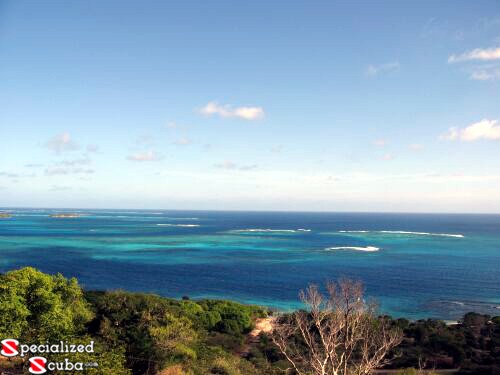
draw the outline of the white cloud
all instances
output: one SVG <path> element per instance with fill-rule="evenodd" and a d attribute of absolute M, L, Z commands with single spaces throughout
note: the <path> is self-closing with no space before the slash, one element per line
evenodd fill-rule
<path fill-rule="evenodd" d="M 470 78 L 474 80 L 484 81 L 500 79 L 500 68 L 496 67 L 498 68 L 483 68 L 475 70 L 472 72 Z"/>
<path fill-rule="evenodd" d="M 45 145 L 48 149 L 58 154 L 62 152 L 69 151 L 77 150 L 79 147 L 72 139 L 70 134 L 67 132 L 65 132 L 55 136 L 47 141 Z"/>
<path fill-rule="evenodd" d="M 258 168 L 258 165 L 254 164 L 248 165 L 239 165 L 231 161 L 227 160 L 226 161 L 213 165 L 217 168 L 229 170 L 234 170 L 247 171 L 254 170 Z"/>
<path fill-rule="evenodd" d="M 488 140 L 500 140 L 500 125 L 497 120 L 493 120 L 483 119 L 464 128 L 460 128 L 454 127 L 450 128 L 448 132 L 440 137 L 443 139 L 453 141 L 458 140 L 468 142 L 476 141 L 481 139 Z"/>
<path fill-rule="evenodd" d="M 98 152 L 99 150 L 99 146 L 94 144 L 89 144 L 91 145 L 88 145 L 86 149 L 87 149 L 88 152 Z"/>
<path fill-rule="evenodd" d="M 394 159 L 394 155 L 387 153 L 383 155 L 382 158 L 382 159 L 387 161 L 392 160 Z"/>
<path fill-rule="evenodd" d="M 190 139 L 185 137 L 182 137 L 173 142 L 173 144 L 181 146 L 184 146 L 192 144 L 194 142 Z"/>
<path fill-rule="evenodd" d="M 365 73 L 367 75 L 372 77 L 377 75 L 381 73 L 388 73 L 394 71 L 398 71 L 400 68 L 400 63 L 396 61 L 397 62 L 390 62 L 378 65 L 370 65 L 366 68 Z"/>
<path fill-rule="evenodd" d="M 215 102 L 210 102 L 203 107 L 199 109 L 200 113 L 206 116 L 210 116 L 217 115 L 224 118 L 238 118 L 249 121 L 262 119 L 265 115 L 262 107 L 245 107 L 247 106 L 237 107 L 233 108 L 232 106 L 228 105 L 220 105 Z"/>
<path fill-rule="evenodd" d="M 500 60 L 500 48 L 489 48 L 485 49 L 477 48 L 459 55 L 450 55 L 448 59 L 448 63 L 454 63 L 468 61 L 485 61 Z"/>
<path fill-rule="evenodd" d="M 157 152 L 153 151 L 148 151 L 144 152 L 141 152 L 132 154 L 127 157 L 128 160 L 141 162 L 152 161 L 157 161 L 161 159 L 161 157 Z"/>

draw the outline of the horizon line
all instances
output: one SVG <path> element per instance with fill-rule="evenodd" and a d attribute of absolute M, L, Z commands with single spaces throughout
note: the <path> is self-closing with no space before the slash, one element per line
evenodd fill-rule
<path fill-rule="evenodd" d="M 296 210 L 278 210 L 280 209 L 272 210 L 233 209 L 183 209 L 177 208 L 173 209 L 167 208 L 133 208 L 135 207 L 117 208 L 110 207 L 104 208 L 97 208 L 93 207 L 89 208 L 77 207 L 68 207 L 26 206 L 0 206 L 0 210 L 27 209 L 52 210 L 85 210 L 89 211 L 112 210 L 126 210 L 149 211 L 179 211 L 202 212 L 237 212 L 260 213 L 306 213 L 329 214 L 399 214 L 422 215 L 500 215 L 500 212 L 442 212 L 394 211 L 346 211 Z"/>

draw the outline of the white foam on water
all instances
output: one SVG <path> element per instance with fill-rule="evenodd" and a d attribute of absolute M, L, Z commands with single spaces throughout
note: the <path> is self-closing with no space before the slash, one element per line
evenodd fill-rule
<path fill-rule="evenodd" d="M 251 233 L 255 232 L 259 233 L 260 232 L 267 232 L 286 233 L 309 232 L 312 230 L 308 229 L 301 228 L 297 229 L 278 229 L 258 228 L 252 228 L 250 229 L 232 230 L 232 232 L 247 232 Z"/>
<path fill-rule="evenodd" d="M 430 236 L 438 236 L 447 237 L 460 238 L 464 238 L 464 235 L 460 234 L 437 233 L 421 232 L 406 231 L 384 230 L 379 231 L 359 230 L 340 230 L 339 233 L 373 233 L 396 234 L 413 235 Z"/>
<path fill-rule="evenodd" d="M 174 227 L 198 227 L 201 225 L 195 224 L 166 224 L 160 223 L 155 225 L 159 226 Z"/>
<path fill-rule="evenodd" d="M 358 251 L 371 252 L 375 252 L 380 250 L 380 248 L 372 246 L 361 247 L 351 246 L 340 246 L 336 247 L 329 247 L 324 250 L 330 251 L 339 250 L 351 250 Z"/>
<path fill-rule="evenodd" d="M 171 220 L 199 220 L 199 218 L 193 217 L 167 217 L 164 219 Z"/>
<path fill-rule="evenodd" d="M 337 232 L 344 233 L 367 233 L 370 231 L 364 230 L 340 230 Z"/>

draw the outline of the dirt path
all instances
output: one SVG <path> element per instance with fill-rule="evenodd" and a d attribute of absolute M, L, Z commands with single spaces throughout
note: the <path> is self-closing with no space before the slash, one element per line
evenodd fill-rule
<path fill-rule="evenodd" d="M 247 336 L 245 342 L 242 347 L 238 354 L 242 357 L 246 357 L 250 352 L 252 348 L 258 344 L 260 339 L 259 337 L 260 333 L 268 333 L 272 332 L 273 328 L 273 324 L 275 319 L 274 317 L 268 317 L 266 318 L 261 318 L 257 319 L 255 323 L 255 327 Z"/>

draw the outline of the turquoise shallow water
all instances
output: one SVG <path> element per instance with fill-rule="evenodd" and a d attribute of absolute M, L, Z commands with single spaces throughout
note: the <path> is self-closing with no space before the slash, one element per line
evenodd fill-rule
<path fill-rule="evenodd" d="M 320 283 L 343 276 L 360 279 L 365 283 L 368 296 L 379 301 L 382 312 L 411 318 L 434 317 L 454 319 L 471 310 L 500 315 L 500 215 L 432 215 L 410 214 L 299 213 L 101 210 L 80 210 L 81 217 L 60 219 L 49 217 L 60 210 L 2 209 L 11 212 L 12 218 L 0 220 L 0 271 L 31 265 L 47 272 L 60 272 L 67 276 L 76 276 L 87 289 L 122 289 L 151 292 L 173 297 L 187 295 L 193 298 L 214 297 L 267 305 L 282 309 L 298 308 L 298 291 L 309 283 Z"/>

